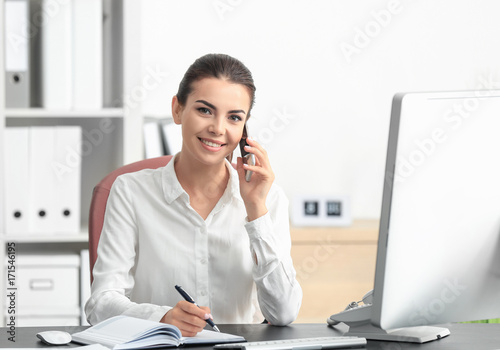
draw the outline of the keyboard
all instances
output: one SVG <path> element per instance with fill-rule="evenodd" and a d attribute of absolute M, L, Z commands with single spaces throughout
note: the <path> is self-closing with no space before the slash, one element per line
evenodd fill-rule
<path fill-rule="evenodd" d="M 362 337 L 344 336 L 338 336 L 334 337 L 327 337 L 305 338 L 280 340 L 260 341 L 252 342 L 234 343 L 218 344 L 214 346 L 214 349 L 223 350 L 237 349 L 252 350 L 281 350 L 285 349 L 296 350 L 308 350 L 331 349 L 338 349 L 361 348 L 366 347 L 366 339 Z"/>

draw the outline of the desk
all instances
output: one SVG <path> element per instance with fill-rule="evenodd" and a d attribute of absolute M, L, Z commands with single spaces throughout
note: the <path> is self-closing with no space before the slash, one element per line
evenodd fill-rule
<path fill-rule="evenodd" d="M 458 350 L 463 349 L 472 350 L 487 350 L 500 349 L 500 324 L 448 324 L 444 326 L 450 329 L 451 335 L 443 339 L 422 344 L 401 343 L 391 342 L 368 341 L 367 349 L 395 350 L 411 349 L 432 350 Z M 335 336 L 342 335 L 341 331 L 329 327 L 325 324 L 293 324 L 286 327 L 276 327 L 258 324 L 250 325 L 218 325 L 222 332 L 235 334 L 243 336 L 249 341 L 328 336 Z M 8 342 L 7 327 L 0 328 L 0 348 L 10 348 L 35 347 L 48 348 L 35 337 L 37 332 L 45 330 L 65 330 L 72 333 L 85 329 L 81 326 L 79 327 L 20 327 L 16 329 L 16 343 Z M 211 346 L 192 347 L 197 350 L 213 349 Z M 62 349 L 77 346 L 71 342 L 70 346 L 58 347 Z"/>

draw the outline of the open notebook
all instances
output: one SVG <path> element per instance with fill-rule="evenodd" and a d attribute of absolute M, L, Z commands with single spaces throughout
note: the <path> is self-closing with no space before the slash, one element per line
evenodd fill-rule
<path fill-rule="evenodd" d="M 113 349 L 136 349 L 145 348 L 176 347 L 191 344 L 214 344 L 245 341 L 244 337 L 228 334 L 205 330 L 199 333 L 194 337 L 182 337 L 179 329 L 172 325 L 141 319 L 125 316 L 116 316 L 101 322 L 80 332 L 72 334 L 72 341 L 77 343 L 86 344 L 100 344 Z"/>

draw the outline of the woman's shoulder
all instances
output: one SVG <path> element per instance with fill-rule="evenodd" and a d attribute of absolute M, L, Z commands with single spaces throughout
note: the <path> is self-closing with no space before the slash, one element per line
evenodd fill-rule
<path fill-rule="evenodd" d="M 127 187 L 132 186 L 139 186 L 141 187 L 156 184 L 161 177 L 161 174 L 164 167 L 162 167 L 155 169 L 144 169 L 134 172 L 127 173 L 119 175 L 115 180 L 113 187 L 123 186 Z"/>

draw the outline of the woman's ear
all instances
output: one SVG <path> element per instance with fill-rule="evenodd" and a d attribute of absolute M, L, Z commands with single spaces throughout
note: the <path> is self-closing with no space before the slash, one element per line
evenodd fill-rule
<path fill-rule="evenodd" d="M 180 113 L 181 113 L 183 107 L 182 106 L 179 102 L 176 95 L 172 97 L 172 116 L 175 123 L 176 124 L 180 125 L 181 123 Z"/>

